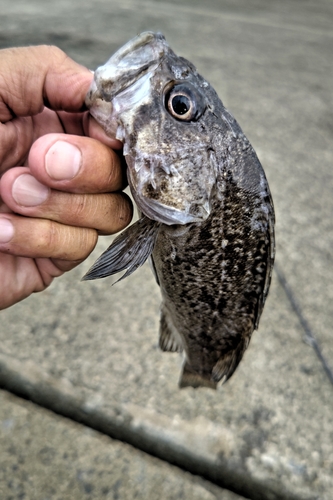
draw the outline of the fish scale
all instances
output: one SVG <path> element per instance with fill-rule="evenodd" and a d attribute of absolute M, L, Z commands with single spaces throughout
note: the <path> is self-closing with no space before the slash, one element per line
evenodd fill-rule
<path fill-rule="evenodd" d="M 129 185 L 142 217 L 126 229 L 100 257 L 83 279 L 97 279 L 126 270 L 126 278 L 150 257 L 162 298 L 159 345 L 163 351 L 183 352 L 185 359 L 179 387 L 216 387 L 219 382 L 225 382 L 234 373 L 249 343 L 253 330 L 257 328 L 269 288 L 274 259 L 274 207 L 264 171 L 252 147 L 234 118 L 226 109 L 213 88 L 196 70 L 192 63 L 174 53 L 160 33 L 144 32 L 117 51 L 106 64 L 96 70 L 94 80 L 86 100 L 91 113 L 110 136 L 123 141 Z"/>

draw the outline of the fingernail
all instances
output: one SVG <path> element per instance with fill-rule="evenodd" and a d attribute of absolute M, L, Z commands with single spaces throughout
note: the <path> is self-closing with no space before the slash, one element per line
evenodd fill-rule
<path fill-rule="evenodd" d="M 68 180 L 73 178 L 79 171 L 81 164 L 81 151 L 76 146 L 64 141 L 58 141 L 52 145 L 48 151 L 45 158 L 45 168 L 50 177 L 55 180 Z"/>
<path fill-rule="evenodd" d="M 10 220 L 9 220 L 5 218 L 0 218 L 0 243 L 8 243 L 12 238 L 14 234 L 14 228 Z"/>
<path fill-rule="evenodd" d="M 48 198 L 50 189 L 42 184 L 29 174 L 23 174 L 14 181 L 12 189 L 12 195 L 15 201 L 20 205 L 29 207 L 38 205 L 44 202 Z"/>

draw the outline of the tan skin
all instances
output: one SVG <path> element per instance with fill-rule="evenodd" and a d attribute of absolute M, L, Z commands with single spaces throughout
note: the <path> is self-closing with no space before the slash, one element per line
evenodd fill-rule
<path fill-rule="evenodd" d="M 0 50 L 0 233 L 0 309 L 6 308 L 36 292 L 42 291 L 57 277 L 76 266 L 86 258 L 96 245 L 98 234 L 112 234 L 122 229 L 130 222 L 132 215 L 132 206 L 127 196 L 120 192 L 125 184 L 124 171 L 121 166 L 120 155 L 113 151 L 121 148 L 121 143 L 106 136 L 102 130 L 84 108 L 84 99 L 92 78 L 92 72 L 77 64 L 56 47 L 42 46 Z M 74 164 L 79 169 L 75 174 Z"/>

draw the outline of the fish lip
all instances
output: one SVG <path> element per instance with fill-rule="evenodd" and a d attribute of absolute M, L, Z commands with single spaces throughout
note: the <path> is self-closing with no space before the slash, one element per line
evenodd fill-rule
<path fill-rule="evenodd" d="M 93 80 L 86 96 L 85 103 L 91 114 L 100 123 L 101 123 L 110 137 L 118 138 L 117 133 L 118 128 L 113 110 L 115 99 L 121 98 L 121 94 L 126 92 L 139 81 L 144 81 L 157 67 L 170 49 L 164 37 L 161 33 L 148 32 L 143 32 L 118 49 L 104 65 L 96 69 Z"/>
<path fill-rule="evenodd" d="M 170 49 L 164 37 L 161 33 L 156 33 L 149 31 L 140 34 L 118 49 L 104 65 L 99 67 L 94 73 L 94 79 L 88 92 L 86 99 L 86 104 L 88 109 L 95 98 L 99 98 L 106 102 L 110 102 L 119 94 L 129 87 L 140 78 L 147 74 L 154 65 L 159 64 L 166 54 Z M 98 85 L 98 81 L 103 83 Z"/>
<path fill-rule="evenodd" d="M 111 57 L 109 60 L 110 61 L 113 59 L 124 59 L 128 54 L 132 54 L 135 50 L 143 47 L 144 46 L 150 44 L 154 40 L 162 41 L 165 46 L 166 44 L 166 40 L 163 34 L 159 32 L 146 31 L 139 34 L 135 37 L 130 40 L 124 45 L 117 50 Z"/>

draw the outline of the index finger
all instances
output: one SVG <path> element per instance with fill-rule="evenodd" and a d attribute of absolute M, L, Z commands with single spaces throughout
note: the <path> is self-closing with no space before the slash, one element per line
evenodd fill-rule
<path fill-rule="evenodd" d="M 36 46 L 30 47 L 3 49 L 0 53 L 1 78 L 0 93 L 0 122 L 6 122 L 16 116 L 28 116 L 40 113 L 45 105 L 54 110 L 62 110 L 76 112 L 85 110 L 84 100 L 92 78 L 92 73 L 86 68 L 78 64 L 71 59 L 59 48 L 52 46 Z"/>

